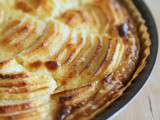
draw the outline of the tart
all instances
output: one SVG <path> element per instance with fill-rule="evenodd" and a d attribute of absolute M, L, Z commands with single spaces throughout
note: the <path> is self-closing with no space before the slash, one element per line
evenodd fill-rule
<path fill-rule="evenodd" d="M 139 74 L 145 65 L 147 57 L 149 54 L 150 39 L 144 21 L 132 1 L 128 0 L 58 0 L 60 1 L 52 0 L 0 0 L 0 79 L 0 120 L 76 120 L 74 119 L 85 120 L 94 119 L 96 115 L 122 95 L 126 88 L 130 85 L 132 80 Z"/>

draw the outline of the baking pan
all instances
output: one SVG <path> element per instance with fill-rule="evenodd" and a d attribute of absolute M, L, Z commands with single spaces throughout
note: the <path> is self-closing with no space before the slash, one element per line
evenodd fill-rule
<path fill-rule="evenodd" d="M 151 73 L 156 60 L 158 49 L 158 35 L 156 25 L 151 13 L 149 9 L 146 4 L 145 4 L 143 0 L 133 0 L 133 1 L 137 8 L 139 10 L 146 22 L 146 26 L 148 27 L 148 32 L 150 33 L 151 43 L 152 41 L 151 49 L 151 53 L 147 60 L 147 63 L 145 67 L 141 73 L 139 75 L 133 82 L 129 88 L 124 92 L 122 96 L 118 99 L 111 105 L 105 110 L 96 117 L 96 120 L 104 120 L 108 119 L 112 117 L 126 105 L 140 90 L 144 85 Z"/>

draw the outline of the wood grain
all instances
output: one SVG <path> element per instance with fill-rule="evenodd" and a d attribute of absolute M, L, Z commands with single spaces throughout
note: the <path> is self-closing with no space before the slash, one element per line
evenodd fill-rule
<path fill-rule="evenodd" d="M 157 61 L 153 71 L 149 79 L 149 80 L 145 86 L 141 91 L 134 99 L 134 100 L 130 102 L 126 108 L 114 118 L 112 119 L 115 120 L 160 120 L 160 48 L 159 51 Z M 144 0 L 147 4 L 151 10 L 154 16 L 158 28 L 159 34 L 160 36 L 160 0 Z M 159 41 L 159 45 L 160 47 L 160 43 Z"/>

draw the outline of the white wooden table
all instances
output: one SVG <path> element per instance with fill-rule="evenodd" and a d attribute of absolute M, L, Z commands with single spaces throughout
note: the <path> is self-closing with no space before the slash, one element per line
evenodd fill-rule
<path fill-rule="evenodd" d="M 126 108 L 119 113 L 113 120 L 160 120 L 160 50 L 159 48 L 158 58 L 156 64 L 152 73 L 149 79 L 149 80 L 145 86 L 138 95 L 138 96 L 135 97 L 134 100 L 129 103 Z M 144 0 L 150 8 L 153 14 L 157 24 L 157 26 L 159 30 L 159 37 L 160 35 L 160 0 Z M 160 45 L 160 40 L 159 42 L 159 47 Z"/>

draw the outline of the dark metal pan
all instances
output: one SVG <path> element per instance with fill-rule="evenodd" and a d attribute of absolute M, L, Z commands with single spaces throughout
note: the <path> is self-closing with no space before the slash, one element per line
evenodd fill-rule
<path fill-rule="evenodd" d="M 105 120 L 111 117 L 112 116 L 125 106 L 140 90 L 143 86 L 147 80 L 151 73 L 156 60 L 158 49 L 158 35 L 156 25 L 154 20 L 150 11 L 146 5 L 143 0 L 133 0 L 136 6 L 141 13 L 143 17 L 146 21 L 146 25 L 148 26 L 148 32 L 150 33 L 152 44 L 151 49 L 151 53 L 148 59 L 147 58 L 147 63 L 145 67 L 141 73 L 139 75 L 133 82 L 132 84 L 121 97 L 117 100 L 109 107 L 96 117 L 96 120 Z"/>

